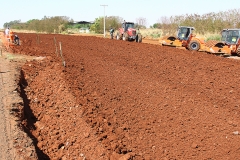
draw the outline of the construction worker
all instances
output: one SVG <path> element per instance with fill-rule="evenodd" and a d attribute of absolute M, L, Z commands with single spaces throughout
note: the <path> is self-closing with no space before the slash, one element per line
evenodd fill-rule
<path fill-rule="evenodd" d="M 5 32 L 5 36 L 9 35 L 9 28 L 6 28 Z"/>
<path fill-rule="evenodd" d="M 8 41 L 10 41 L 9 32 L 10 31 L 9 28 L 6 28 L 5 32 L 5 36 Z"/>
<path fill-rule="evenodd" d="M 113 39 L 113 36 L 114 30 L 111 26 L 110 33 L 111 39 Z"/>
<path fill-rule="evenodd" d="M 9 39 L 12 44 L 14 41 L 14 34 L 12 30 L 9 30 Z"/>
<path fill-rule="evenodd" d="M 20 45 L 20 41 L 19 43 L 20 40 L 18 36 L 16 35 L 14 35 L 14 42 L 16 45 Z"/>
<path fill-rule="evenodd" d="M 140 34 L 140 30 L 139 29 L 140 28 L 136 29 L 136 42 L 138 42 L 138 37 L 139 39 L 138 34 Z"/>

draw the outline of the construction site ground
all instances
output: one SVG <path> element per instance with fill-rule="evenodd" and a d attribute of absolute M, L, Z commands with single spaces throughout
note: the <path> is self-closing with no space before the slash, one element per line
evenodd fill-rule
<path fill-rule="evenodd" d="M 34 145 L 33 141 L 24 129 L 22 125 L 22 121 L 24 117 L 24 107 L 23 100 L 21 96 L 20 84 L 20 80 L 21 66 L 28 61 L 33 61 L 34 57 L 22 55 L 8 53 L 2 48 L 0 48 L 0 108 L 0 160 L 18 160 L 37 159 L 36 151 Z"/>
<path fill-rule="evenodd" d="M 12 47 L 7 52 L 3 50 L 0 56 L 1 72 L 1 96 L 2 102 L 0 113 L 1 134 L 0 141 L 1 148 L 0 159 L 22 159 L 93 160 L 184 160 L 188 159 L 235 160 L 240 159 L 240 83 L 240 60 L 226 58 L 201 52 L 195 52 L 157 45 L 145 39 L 144 43 L 128 42 L 90 36 L 76 36 L 51 34 L 17 33 L 21 40 L 21 45 Z"/>

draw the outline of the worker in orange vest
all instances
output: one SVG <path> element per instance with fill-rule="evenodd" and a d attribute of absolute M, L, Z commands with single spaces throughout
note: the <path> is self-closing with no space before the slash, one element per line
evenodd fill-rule
<path fill-rule="evenodd" d="M 15 42 L 14 41 L 14 34 L 12 30 L 10 30 L 9 33 L 9 38 L 11 43 Z"/>

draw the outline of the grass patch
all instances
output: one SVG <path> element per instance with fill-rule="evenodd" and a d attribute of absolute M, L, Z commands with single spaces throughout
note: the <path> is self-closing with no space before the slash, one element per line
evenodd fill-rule
<path fill-rule="evenodd" d="M 162 30 L 160 29 L 149 28 L 147 29 L 139 29 L 141 34 L 142 34 L 143 37 L 150 39 L 159 39 L 162 35 Z"/>
<path fill-rule="evenodd" d="M 221 34 L 217 33 L 207 33 L 203 35 L 199 34 L 196 35 L 199 37 L 204 37 L 205 41 L 214 40 L 221 41 Z"/>
<path fill-rule="evenodd" d="M 221 41 L 221 35 L 211 35 L 207 37 L 206 40 L 206 41 L 213 40 Z"/>

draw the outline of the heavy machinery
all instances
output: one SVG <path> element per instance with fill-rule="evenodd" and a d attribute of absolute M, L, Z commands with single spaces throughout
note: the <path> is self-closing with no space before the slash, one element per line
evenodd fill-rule
<path fill-rule="evenodd" d="M 205 43 L 203 38 L 198 37 L 197 38 L 195 34 L 193 34 L 193 30 L 195 30 L 195 28 L 194 27 L 184 26 L 180 26 L 178 27 L 177 36 L 166 36 L 159 39 L 159 43 L 163 46 L 167 46 L 178 47 L 182 48 L 183 47 L 190 50 L 197 51 L 204 51 L 205 47 Z"/>
<path fill-rule="evenodd" d="M 134 23 L 132 22 L 124 22 L 123 24 L 122 22 L 122 27 L 118 29 L 118 31 L 116 37 L 117 40 L 131 41 L 135 41 L 139 43 L 143 42 L 142 41 L 142 35 L 139 33 L 140 32 L 134 28 Z M 136 32 L 138 31 L 138 33 Z"/>
<path fill-rule="evenodd" d="M 240 56 L 240 29 L 223 29 L 221 33 L 222 37 L 220 42 L 218 41 L 210 41 L 206 42 L 206 52 L 208 52 L 214 54 L 218 54 L 228 56 L 232 55 L 236 55 Z"/>

